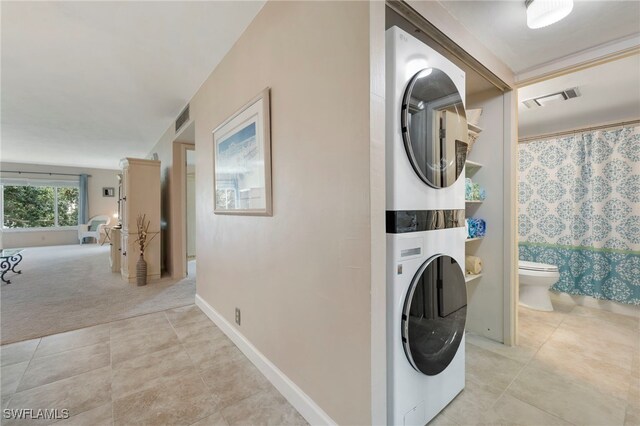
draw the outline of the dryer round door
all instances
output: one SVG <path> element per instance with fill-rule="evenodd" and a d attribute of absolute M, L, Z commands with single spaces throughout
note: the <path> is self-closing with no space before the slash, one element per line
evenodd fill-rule
<path fill-rule="evenodd" d="M 468 127 L 462 98 L 451 78 L 444 72 L 436 68 L 425 68 L 413 76 L 408 85 L 403 98 L 401 116 L 402 133 L 405 149 L 414 170 L 422 181 L 434 188 L 445 188 L 456 182 L 463 170 L 466 158 L 468 142 Z"/>
<path fill-rule="evenodd" d="M 402 339 L 406 355 L 412 366 L 418 371 L 430 376 L 439 374 L 450 364 L 458 350 L 465 330 L 467 297 L 465 280 L 462 268 L 451 256 L 437 255 L 427 260 L 418 270 L 412 281 L 405 300 L 402 318 Z"/>

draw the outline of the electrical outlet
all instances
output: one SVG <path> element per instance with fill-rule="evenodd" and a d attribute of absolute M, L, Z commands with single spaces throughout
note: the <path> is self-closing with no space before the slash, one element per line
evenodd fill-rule
<path fill-rule="evenodd" d="M 235 308 L 235 321 L 237 325 L 241 325 L 241 312 L 239 308 Z"/>

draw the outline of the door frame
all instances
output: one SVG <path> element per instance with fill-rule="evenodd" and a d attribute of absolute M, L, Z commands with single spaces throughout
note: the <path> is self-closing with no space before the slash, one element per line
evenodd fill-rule
<path fill-rule="evenodd" d="M 173 161 L 171 173 L 171 225 L 170 230 L 171 252 L 171 276 L 175 279 L 181 279 L 187 276 L 187 228 L 186 197 L 187 187 L 186 171 L 187 151 L 191 150 L 195 150 L 195 143 L 176 140 L 173 144 Z"/>

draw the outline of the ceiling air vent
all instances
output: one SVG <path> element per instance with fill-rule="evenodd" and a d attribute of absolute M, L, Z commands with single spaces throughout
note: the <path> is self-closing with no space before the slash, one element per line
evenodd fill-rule
<path fill-rule="evenodd" d="M 567 97 L 566 99 L 569 99 L 578 97 L 581 95 L 578 88 L 576 87 L 568 89 L 567 88 L 564 92 Z"/>
<path fill-rule="evenodd" d="M 576 87 L 572 88 L 563 90 L 563 91 L 541 96 L 523 101 L 522 103 L 528 108 L 533 108 L 540 107 L 552 102 L 559 101 L 564 101 L 581 96 L 579 89 Z"/>
<path fill-rule="evenodd" d="M 189 105 L 187 105 L 183 111 L 180 114 L 176 120 L 175 125 L 175 132 L 177 133 L 180 128 L 187 122 L 189 121 Z"/>

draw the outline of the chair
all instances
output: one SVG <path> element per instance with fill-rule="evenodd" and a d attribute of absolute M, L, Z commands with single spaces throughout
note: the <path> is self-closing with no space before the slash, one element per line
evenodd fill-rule
<path fill-rule="evenodd" d="M 78 225 L 78 237 L 80 244 L 83 244 L 83 240 L 88 237 L 95 238 L 95 242 L 99 242 L 100 236 L 103 231 L 103 228 L 108 225 L 110 221 L 110 217 L 106 215 L 99 215 L 93 217 L 89 220 L 87 224 Z"/>

